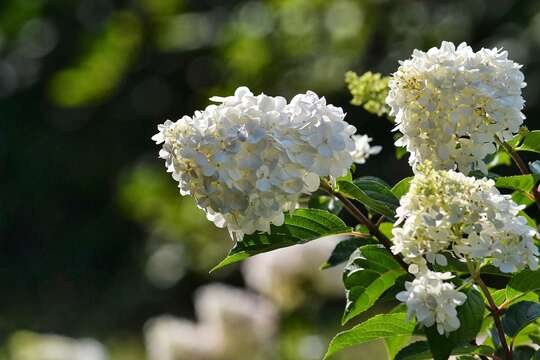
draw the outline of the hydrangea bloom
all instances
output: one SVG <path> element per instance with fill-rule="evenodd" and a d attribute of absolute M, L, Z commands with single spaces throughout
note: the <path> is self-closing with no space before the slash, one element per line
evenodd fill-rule
<path fill-rule="evenodd" d="M 243 290 L 220 284 L 211 284 L 198 289 L 195 295 L 195 311 L 198 318 L 198 323 L 165 315 L 150 320 L 145 326 L 145 341 L 149 360 L 171 360 L 180 359 L 201 360 L 242 359 L 246 358 L 259 360 L 271 358 L 278 321 L 277 312 L 271 303 L 259 296 Z"/>
<path fill-rule="evenodd" d="M 449 282 L 445 282 L 453 277 L 450 272 L 443 273 L 433 272 L 428 270 L 419 274 L 413 282 L 406 282 L 405 285 L 406 290 L 397 294 L 396 299 L 407 304 L 407 311 L 409 319 L 416 317 L 418 323 L 424 326 L 429 327 L 436 325 L 439 334 L 447 334 L 459 328 L 460 324 L 457 314 L 456 307 L 463 304 L 466 300 L 466 295 L 456 290 L 453 284 Z"/>
<path fill-rule="evenodd" d="M 398 221 L 393 230 L 393 252 L 402 254 L 407 262 L 414 263 L 421 263 L 424 255 L 428 261 L 446 265 L 446 259 L 442 254 L 448 250 L 461 259 L 477 259 L 490 258 L 495 266 L 504 272 L 515 272 L 527 266 L 534 270 L 538 265 L 538 250 L 534 244 L 533 237 L 537 235 L 536 231 L 528 225 L 526 219 L 518 214 L 524 207 L 516 204 L 509 195 L 501 195 L 492 180 L 485 179 L 476 179 L 454 171 L 434 170 L 428 166 L 424 166 L 411 182 L 409 192 L 400 199 L 400 206 L 397 210 Z"/>
<path fill-rule="evenodd" d="M 405 146 L 410 153 L 409 161 L 415 171 L 417 164 L 429 160 L 436 169 L 456 169 L 467 174 L 470 170 L 475 169 L 486 173 L 486 168 L 482 160 L 496 150 L 494 139 L 495 134 L 505 141 L 512 138 L 518 131 L 525 118 L 521 111 L 524 105 L 521 93 L 525 86 L 523 74 L 520 70 L 521 66 L 507 58 L 507 52 L 500 49 L 485 49 L 475 52 L 463 42 L 456 48 L 453 43 L 443 42 L 440 48 L 432 48 L 426 52 L 415 50 L 411 58 L 401 62 L 398 69 L 393 75 L 389 83 L 390 91 L 386 100 L 391 109 L 390 115 L 395 116 L 397 128 L 403 135 L 395 144 L 399 146 Z"/>
<path fill-rule="evenodd" d="M 342 109 L 326 104 L 326 100 L 311 92 L 295 96 L 289 104 L 283 97 L 273 97 L 262 94 L 255 96 L 245 87 L 239 87 L 233 96 L 211 98 L 218 105 L 210 105 L 203 111 L 196 111 L 193 117 L 185 116 L 176 122 L 168 121 L 158 127 L 159 133 L 152 138 L 163 147 L 159 155 L 166 161 L 167 170 L 178 181 L 181 194 L 194 196 L 198 206 L 206 212 L 208 219 L 220 227 L 227 227 L 234 239 L 241 240 L 243 235 L 259 231 L 269 232 L 270 224 L 281 225 L 284 219 L 283 212 L 296 207 L 300 196 L 318 189 L 320 176 L 338 177 L 344 175 L 353 162 L 350 154 L 355 148 L 351 136 L 356 129 L 345 122 Z"/>
<path fill-rule="evenodd" d="M 373 139 L 366 135 L 353 135 L 352 137 L 354 141 L 355 145 L 355 149 L 351 152 L 352 158 L 354 163 L 364 164 L 371 155 L 375 155 L 381 152 L 382 148 L 381 146 L 371 146 L 370 143 Z"/>

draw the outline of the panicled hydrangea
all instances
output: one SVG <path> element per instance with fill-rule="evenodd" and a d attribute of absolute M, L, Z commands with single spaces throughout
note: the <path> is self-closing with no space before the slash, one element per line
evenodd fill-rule
<path fill-rule="evenodd" d="M 389 108 L 385 101 L 389 91 L 388 87 L 389 77 L 385 76 L 384 77 L 379 73 L 373 73 L 369 71 L 359 76 L 355 72 L 349 71 L 345 74 L 345 81 L 352 96 L 351 104 L 361 106 L 368 112 L 381 116 L 388 114 Z"/>
<path fill-rule="evenodd" d="M 472 169 L 487 172 L 483 159 L 496 151 L 494 136 L 498 136 L 504 141 L 511 139 L 518 131 L 525 117 L 521 111 L 523 107 L 522 88 L 526 86 L 520 65 L 508 59 L 508 53 L 499 49 L 485 49 L 475 52 L 466 43 L 462 43 L 456 48 L 452 42 L 443 42 L 440 48 L 432 48 L 426 52 L 415 50 L 410 59 L 400 62 L 399 68 L 393 75 L 389 83 L 390 91 L 386 100 L 391 109 L 390 115 L 395 116 L 397 128 L 403 135 L 396 143 L 397 146 L 405 146 L 410 153 L 409 162 L 415 171 L 417 164 L 430 160 L 436 169 L 458 169 L 467 175 Z"/>
<path fill-rule="evenodd" d="M 375 155 L 381 152 L 382 148 L 381 146 L 371 146 L 370 143 L 373 139 L 366 135 L 353 135 L 352 137 L 354 141 L 355 145 L 355 150 L 351 151 L 352 158 L 354 163 L 364 164 L 371 155 Z"/>
<path fill-rule="evenodd" d="M 418 274 L 415 280 L 405 283 L 405 290 L 397 294 L 396 298 L 407 305 L 407 314 L 409 319 L 416 317 L 417 322 L 426 327 L 430 327 L 436 325 L 437 330 L 441 335 L 449 333 L 456 330 L 460 327 L 460 322 L 457 315 L 456 307 L 462 305 L 466 300 L 466 295 L 456 290 L 453 283 L 444 281 L 450 279 L 454 276 L 450 272 L 442 273 L 427 270 Z"/>
<path fill-rule="evenodd" d="M 345 114 L 342 109 L 327 104 L 325 98 L 319 98 L 313 91 L 295 96 L 289 104 L 283 97 L 273 97 L 262 94 L 255 97 L 247 87 L 240 87 L 235 91 L 234 96 L 210 98 L 218 105 L 210 105 L 203 111 L 196 111 L 193 117 L 185 116 L 175 122 L 167 121 L 158 127 L 159 133 L 152 138 L 159 144 L 164 143 L 159 155 L 166 161 L 167 170 L 178 181 L 181 194 L 194 196 L 198 206 L 206 212 L 208 218 L 221 228 L 226 226 L 234 239 L 241 240 L 244 234 L 250 234 L 256 231 L 269 232 L 270 224 L 281 225 L 284 219 L 284 212 L 297 206 L 300 195 L 317 191 L 320 176 L 338 177 L 344 175 L 352 164 L 351 153 L 355 148 L 351 135 L 355 133 L 355 128 L 344 121 Z"/>
<path fill-rule="evenodd" d="M 515 272 L 528 266 L 532 269 L 536 269 L 538 265 L 538 251 L 532 238 L 538 234 L 519 213 L 524 207 L 516 204 L 509 195 L 502 195 L 495 186 L 494 181 L 489 179 L 476 179 L 454 171 L 434 170 L 428 165 L 420 167 L 420 171 L 411 182 L 409 192 L 401 198 L 397 214 L 398 219 L 393 231 L 393 252 L 402 254 L 407 262 L 421 264 L 424 256 L 429 262 L 447 265 L 443 252 L 451 252 L 460 259 L 491 259 L 493 264 L 506 273 Z"/>

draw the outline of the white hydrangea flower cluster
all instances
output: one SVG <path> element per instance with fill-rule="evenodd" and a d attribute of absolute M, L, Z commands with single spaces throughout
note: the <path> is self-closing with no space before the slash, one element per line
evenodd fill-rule
<path fill-rule="evenodd" d="M 386 102 L 391 108 L 390 115 L 395 116 L 396 128 L 404 135 L 396 142 L 396 146 L 405 146 L 410 153 L 409 162 L 415 171 L 417 164 L 430 160 L 436 169 L 458 169 L 467 175 L 472 169 L 487 172 L 483 159 L 496 151 L 494 136 L 498 136 L 504 141 L 511 139 L 518 131 L 525 117 L 521 111 L 524 105 L 522 90 L 526 85 L 520 65 L 508 59 L 508 53 L 499 49 L 482 49 L 475 53 L 466 43 L 462 43 L 456 48 L 452 42 L 442 42 L 441 48 L 432 48 L 426 52 L 415 50 L 411 58 L 400 62 L 399 68 L 393 75 L 389 83 L 390 90 Z"/>
<path fill-rule="evenodd" d="M 494 181 L 489 179 L 476 179 L 455 171 L 435 170 L 427 165 L 420 167 L 423 171 L 418 173 L 411 182 L 409 192 L 401 198 L 397 214 L 398 220 L 393 230 L 393 252 L 404 256 L 405 261 L 415 264 L 422 264 L 424 257 L 430 262 L 446 265 L 445 251 L 451 252 L 460 259 L 471 259 L 476 260 L 491 259 L 493 264 L 506 273 L 515 272 L 527 266 L 535 270 L 538 265 L 538 251 L 532 238 L 538 234 L 519 213 L 525 207 L 516 204 L 509 195 L 502 195 L 495 186 Z"/>
<path fill-rule="evenodd" d="M 176 122 L 168 121 L 158 127 L 159 133 L 152 138 L 159 144 L 164 143 L 159 155 L 166 161 L 167 170 L 178 181 L 181 194 L 194 196 L 198 206 L 206 212 L 208 219 L 220 227 L 226 226 L 234 239 L 241 240 L 244 234 L 250 234 L 256 231 L 269 232 L 270 224 L 281 225 L 284 219 L 283 212 L 296 207 L 300 196 L 318 190 L 320 176 L 338 177 L 345 175 L 352 163 L 351 152 L 356 149 L 351 137 L 357 129 L 343 121 L 345 116 L 341 108 L 327 104 L 325 98 L 319 98 L 313 91 L 295 96 L 289 104 L 283 97 L 273 97 L 262 94 L 255 96 L 247 87 L 240 87 L 235 91 L 234 96 L 210 98 L 218 105 L 210 105 L 203 111 L 196 111 L 193 117 L 185 116 Z"/>
<path fill-rule="evenodd" d="M 174 360 L 179 359 L 202 360 L 242 359 L 266 360 L 272 357 L 272 350 L 275 346 L 275 336 L 277 332 L 278 316 L 276 308 L 268 301 L 259 296 L 244 290 L 238 289 L 222 284 L 211 284 L 197 290 L 194 301 L 198 323 L 166 315 L 149 320 L 145 326 L 144 336 L 149 360 Z"/>
<path fill-rule="evenodd" d="M 453 283 L 445 281 L 454 277 L 450 272 L 442 273 L 427 270 L 417 275 L 415 280 L 405 283 L 406 290 L 397 294 L 396 298 L 407 305 L 407 314 L 409 319 L 416 317 L 417 322 L 424 326 L 429 327 L 436 325 L 438 333 L 442 335 L 457 330 L 460 326 L 460 322 L 457 315 L 456 307 L 465 303 L 467 296 L 456 289 Z"/>
<path fill-rule="evenodd" d="M 371 146 L 370 143 L 373 139 L 366 135 L 353 135 L 352 138 L 354 140 L 355 148 L 351 153 L 352 157 L 354 163 L 360 164 L 364 164 L 371 155 L 375 155 L 380 153 L 383 147 L 379 146 Z"/>

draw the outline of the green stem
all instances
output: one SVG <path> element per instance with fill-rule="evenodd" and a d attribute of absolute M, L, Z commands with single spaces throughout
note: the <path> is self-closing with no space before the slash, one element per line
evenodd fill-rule
<path fill-rule="evenodd" d="M 361 210 L 356 207 L 353 202 L 349 200 L 346 196 L 337 191 L 334 191 L 330 185 L 323 181 L 321 183 L 321 188 L 330 194 L 338 198 L 342 203 L 348 212 L 361 224 L 365 226 L 368 230 L 370 234 L 379 240 L 382 245 L 386 248 L 397 262 L 408 272 L 408 266 L 400 255 L 394 254 L 391 250 L 392 244 L 391 240 L 382 233 L 379 229 L 377 225 L 373 224 L 369 218 L 363 214 Z"/>
<path fill-rule="evenodd" d="M 503 148 L 509 155 L 511 157 L 521 173 L 521 174 L 526 175 L 531 174 L 529 169 L 521 157 L 508 143 L 504 142 L 495 134 L 495 139 L 499 146 Z M 534 185 L 532 190 L 535 201 L 540 210 L 540 193 L 538 190 L 536 181 L 535 180 Z"/>
<path fill-rule="evenodd" d="M 472 276 L 479 287 L 483 293 L 489 305 L 488 309 L 491 313 L 493 317 L 495 325 L 501 345 L 505 354 L 505 360 L 512 360 L 512 352 L 510 348 L 507 343 L 504 331 L 500 317 L 501 313 L 489 291 L 488 287 L 483 281 L 480 275 L 479 270 L 475 269 L 468 261 L 466 266 L 468 266 Z"/>

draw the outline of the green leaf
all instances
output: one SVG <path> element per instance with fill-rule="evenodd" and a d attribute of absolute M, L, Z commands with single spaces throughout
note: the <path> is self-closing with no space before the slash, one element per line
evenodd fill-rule
<path fill-rule="evenodd" d="M 387 338 L 384 340 L 388 353 L 390 359 L 395 359 L 396 355 L 409 343 L 411 339 L 411 335 L 406 335 L 404 336 L 396 336 Z"/>
<path fill-rule="evenodd" d="M 338 243 L 325 263 L 321 265 L 321 269 L 325 269 L 333 267 L 347 261 L 350 257 L 353 252 L 358 249 L 361 245 L 365 245 L 369 243 L 375 243 L 377 242 L 370 237 L 364 238 L 353 237 L 353 238 L 343 240 Z"/>
<path fill-rule="evenodd" d="M 489 170 L 495 167 L 503 165 L 509 166 L 512 162 L 511 158 L 507 152 L 502 150 L 500 150 L 493 155 L 488 158 L 487 163 L 486 165 L 488 170 Z"/>
<path fill-rule="evenodd" d="M 397 336 L 403 336 L 412 335 L 415 325 L 415 321 L 406 321 L 406 313 L 394 313 L 392 314 L 382 314 L 375 316 L 356 326 L 348 330 L 338 333 L 331 341 L 324 359 L 327 359 L 334 354 L 346 348 L 353 346 L 380 339 L 385 339 Z"/>
<path fill-rule="evenodd" d="M 399 267 L 394 269 L 389 269 L 383 272 L 366 269 L 355 270 L 358 272 L 362 272 L 365 274 L 376 274 L 376 276 L 355 276 L 355 272 L 349 276 L 354 279 L 346 282 L 350 286 L 347 290 L 347 305 L 343 317 L 342 324 L 345 324 L 352 319 L 372 307 L 382 294 L 393 286 L 400 277 L 406 275 L 406 272 Z M 358 285 L 351 285 L 353 284 L 360 284 Z"/>
<path fill-rule="evenodd" d="M 411 182 L 414 177 L 406 177 L 398 182 L 391 190 L 395 197 L 399 199 L 409 191 L 410 185 Z"/>
<path fill-rule="evenodd" d="M 386 201 L 382 200 L 383 196 L 377 196 L 377 198 L 370 197 L 365 191 L 360 188 L 355 184 L 351 182 L 344 181 L 340 181 L 336 184 L 338 185 L 338 190 L 347 197 L 351 198 L 358 201 L 371 210 L 375 212 L 385 216 L 392 220 L 394 219 L 395 214 L 395 210 L 397 206 L 395 202 L 395 198 L 391 201 Z M 375 188 L 374 186 L 369 188 L 372 190 Z"/>
<path fill-rule="evenodd" d="M 507 145 L 508 144 L 514 149 L 519 145 L 520 145 L 524 137 L 530 132 L 526 126 L 522 126 L 519 130 L 519 131 L 512 139 L 507 141 Z"/>
<path fill-rule="evenodd" d="M 533 195 L 528 193 L 525 193 L 521 191 L 514 191 L 512 194 L 512 200 L 518 204 L 519 205 L 524 205 L 527 207 L 531 205 L 535 202 Z"/>
<path fill-rule="evenodd" d="M 526 135 L 521 143 L 515 150 L 520 151 L 526 151 L 540 153 L 540 132 L 539 130 L 535 130 L 530 132 Z"/>
<path fill-rule="evenodd" d="M 536 181 L 535 180 L 533 175 L 530 174 L 526 175 L 519 175 L 503 177 L 499 177 L 495 179 L 495 184 L 498 188 L 502 188 L 522 191 L 527 193 L 531 191 Z"/>
<path fill-rule="evenodd" d="M 355 179 L 353 182 L 356 186 L 366 193 L 369 197 L 384 203 L 391 204 L 395 210 L 399 205 L 399 201 L 392 192 L 388 184 L 381 179 L 375 177 L 368 176 Z"/>
<path fill-rule="evenodd" d="M 537 228 L 537 226 L 536 221 L 525 212 L 524 211 L 520 211 L 518 214 L 518 215 L 523 217 L 527 220 L 527 224 L 531 227 L 535 229 Z"/>
<path fill-rule="evenodd" d="M 471 340 L 475 338 L 481 327 L 484 313 L 484 302 L 481 294 L 473 288 L 469 288 L 466 293 L 467 299 L 464 304 L 457 308 L 460 325 L 459 329 L 450 333 L 448 337 L 439 334 L 435 326 L 426 329 L 426 335 L 428 339 L 431 350 L 435 360 L 443 359 L 446 360 L 455 348 L 467 343 Z"/>
<path fill-rule="evenodd" d="M 404 157 L 407 153 L 407 151 L 405 147 L 396 147 L 395 152 L 396 159 L 399 160 Z"/>
<path fill-rule="evenodd" d="M 480 330 L 484 312 L 484 302 L 481 294 L 473 288 L 470 288 L 466 291 L 467 299 L 464 304 L 457 308 L 458 312 L 458 317 L 461 324 L 460 328 L 449 335 L 449 340 L 457 344 L 467 342 L 476 337 L 476 336 Z"/>
<path fill-rule="evenodd" d="M 526 301 L 522 301 L 524 302 L 519 302 L 510 306 L 503 316 L 502 320 L 502 324 L 506 334 L 511 337 L 515 337 L 524 327 L 533 322 L 540 317 L 540 304 L 534 302 Z"/>
<path fill-rule="evenodd" d="M 427 341 L 418 341 L 409 345 L 401 350 L 393 360 L 428 360 L 433 358 L 433 357 L 429 349 L 429 345 Z M 491 356 L 495 350 L 488 346 L 481 345 L 477 346 L 467 344 L 454 349 L 450 355 L 458 356 L 461 355 L 478 355 Z"/>
<path fill-rule="evenodd" d="M 540 270 L 523 270 L 512 277 L 507 285 L 506 290 L 506 295 L 507 299 L 511 299 L 524 293 L 540 289 Z"/>
<path fill-rule="evenodd" d="M 315 209 L 297 209 L 291 214 L 286 214 L 284 224 L 280 226 L 271 226 L 271 230 L 270 234 L 261 232 L 244 236 L 243 241 L 238 241 L 235 245 L 229 252 L 228 256 L 210 271 L 214 271 L 228 265 L 245 259 L 257 254 L 289 246 L 304 243 L 322 237 L 335 234 L 344 234 L 351 232 L 351 228 L 347 226 L 340 218 L 326 211 Z"/>
<path fill-rule="evenodd" d="M 535 349 L 531 347 L 527 346 L 517 346 L 513 351 L 512 356 L 512 360 L 531 360 L 535 354 Z"/>

